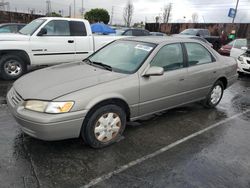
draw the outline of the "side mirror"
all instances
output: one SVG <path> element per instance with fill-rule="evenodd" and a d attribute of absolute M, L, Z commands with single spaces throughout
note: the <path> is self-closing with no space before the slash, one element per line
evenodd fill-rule
<path fill-rule="evenodd" d="M 196 36 L 199 37 L 201 36 L 200 33 L 197 33 Z"/>
<path fill-rule="evenodd" d="M 42 36 L 47 34 L 47 29 L 46 28 L 42 28 L 37 35 L 38 36 Z"/>
<path fill-rule="evenodd" d="M 249 49 L 246 47 L 240 47 L 242 48 L 240 49 L 245 51 Z"/>
<path fill-rule="evenodd" d="M 156 76 L 160 76 L 164 74 L 164 69 L 161 67 L 153 66 L 151 67 L 145 72 L 143 76 L 145 77 Z"/>

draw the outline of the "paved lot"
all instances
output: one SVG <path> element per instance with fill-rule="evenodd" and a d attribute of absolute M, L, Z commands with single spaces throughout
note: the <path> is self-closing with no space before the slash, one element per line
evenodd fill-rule
<path fill-rule="evenodd" d="M 105 149 L 97 150 L 87 147 L 80 139 L 76 139 L 54 142 L 46 142 L 37 140 L 23 134 L 9 112 L 6 105 L 0 105 L 0 187 L 47 187 L 81 187 L 93 185 L 93 187 L 178 187 L 250 187 L 250 97 L 250 77 L 241 77 L 237 83 L 227 90 L 221 103 L 216 109 L 209 110 L 205 109 L 198 104 L 193 104 L 152 116 L 133 125 L 128 125 L 123 138 L 120 142 Z M 8 88 L 11 83 L 0 82 L 1 91 L 4 96 L 4 87 Z"/>

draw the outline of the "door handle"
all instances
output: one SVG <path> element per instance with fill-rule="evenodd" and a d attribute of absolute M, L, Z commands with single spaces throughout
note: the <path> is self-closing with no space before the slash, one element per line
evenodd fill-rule
<path fill-rule="evenodd" d="M 68 43 L 74 43 L 74 40 L 68 40 Z"/>
<path fill-rule="evenodd" d="M 184 78 L 180 78 L 179 81 L 184 81 L 185 79 Z"/>
<path fill-rule="evenodd" d="M 213 71 L 214 74 L 218 72 L 217 71 Z"/>

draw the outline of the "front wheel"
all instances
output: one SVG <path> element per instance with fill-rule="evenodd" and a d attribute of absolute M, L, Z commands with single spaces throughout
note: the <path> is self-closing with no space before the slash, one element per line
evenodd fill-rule
<path fill-rule="evenodd" d="M 113 105 L 108 105 L 101 107 L 92 113 L 87 121 L 83 126 L 81 134 L 85 142 L 90 146 L 94 148 L 102 148 L 112 144 L 117 141 L 122 134 L 125 128 L 126 122 L 126 115 L 124 111 L 121 107 L 111 104 Z"/>
<path fill-rule="evenodd" d="M 222 82 L 221 81 L 217 81 L 213 86 L 205 100 L 203 101 L 203 105 L 207 108 L 213 108 L 217 106 L 220 102 L 222 98 L 224 91 L 224 86 Z"/>
<path fill-rule="evenodd" d="M 4 55 L 0 60 L 0 69 L 1 77 L 6 80 L 11 80 L 16 79 L 20 77 L 27 71 L 27 67 L 24 61 L 18 56 L 10 54 L 6 54 L 8 55 Z"/>

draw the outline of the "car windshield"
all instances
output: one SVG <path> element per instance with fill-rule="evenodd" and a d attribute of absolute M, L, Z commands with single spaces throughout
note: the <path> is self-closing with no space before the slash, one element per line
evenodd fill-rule
<path fill-rule="evenodd" d="M 46 20 L 44 19 L 37 19 L 33 21 L 24 27 L 18 32 L 21 34 L 28 35 L 32 35 Z"/>
<path fill-rule="evenodd" d="M 187 29 L 183 31 L 179 34 L 192 35 L 196 35 L 197 31 L 193 29 Z"/>
<path fill-rule="evenodd" d="M 91 62 L 95 63 L 95 62 L 103 64 L 109 66 L 113 71 L 118 72 L 129 74 L 131 74 L 135 72 L 142 64 L 149 55 L 152 52 L 156 45 L 154 44 L 141 42 L 131 41 L 116 41 L 103 48 L 91 56 L 89 59 Z"/>

